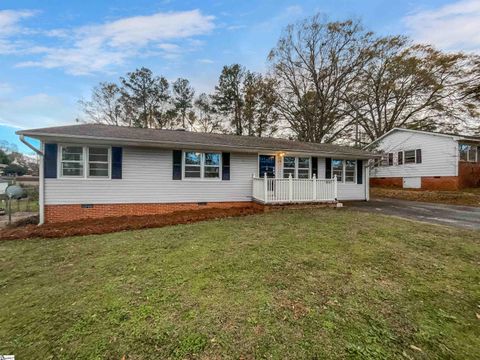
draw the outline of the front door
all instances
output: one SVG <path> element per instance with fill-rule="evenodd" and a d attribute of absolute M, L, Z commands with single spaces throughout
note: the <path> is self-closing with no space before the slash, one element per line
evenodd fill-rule
<path fill-rule="evenodd" d="M 269 178 L 274 178 L 275 176 L 275 168 L 276 160 L 275 155 L 259 155 L 259 175 L 260 177 L 264 177 L 265 172 Z"/>

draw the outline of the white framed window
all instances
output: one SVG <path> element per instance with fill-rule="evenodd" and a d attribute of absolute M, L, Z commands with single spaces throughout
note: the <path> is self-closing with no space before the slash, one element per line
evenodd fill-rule
<path fill-rule="evenodd" d="M 355 182 L 356 180 L 356 160 L 345 160 L 345 182 Z"/>
<path fill-rule="evenodd" d="M 288 178 L 292 175 L 292 178 L 306 179 L 310 178 L 311 170 L 311 157 L 304 157 L 284 156 L 283 159 L 283 177 Z"/>
<path fill-rule="evenodd" d="M 285 178 L 289 178 L 290 176 L 295 179 L 296 165 L 296 157 L 286 156 L 283 159 L 283 177 Z"/>
<path fill-rule="evenodd" d="M 110 178 L 110 160 L 111 152 L 109 147 L 87 147 L 88 159 L 88 172 L 87 176 L 93 178 Z"/>
<path fill-rule="evenodd" d="M 69 146 L 61 146 L 60 153 L 60 173 L 61 177 L 71 177 L 80 178 L 84 177 L 84 146 L 67 145 Z"/>
<path fill-rule="evenodd" d="M 388 153 L 388 166 L 393 166 L 394 164 L 394 154 L 392 153 Z"/>
<path fill-rule="evenodd" d="M 110 179 L 111 159 L 111 148 L 103 146 L 64 145 L 61 144 L 59 154 L 59 174 L 61 178 L 86 178 L 93 179 L 97 178 L 102 179 Z"/>
<path fill-rule="evenodd" d="M 308 179 L 310 176 L 310 165 L 311 161 L 310 157 L 298 157 L 297 160 L 297 178 L 302 179 Z"/>
<path fill-rule="evenodd" d="M 332 162 L 332 179 L 336 174 L 337 178 L 337 181 L 342 182 L 343 182 L 343 174 L 344 168 L 343 170 L 344 165 L 344 161 L 343 160 L 339 160 L 333 159 Z"/>
<path fill-rule="evenodd" d="M 404 151 L 404 162 L 405 164 L 416 163 L 416 151 L 414 150 L 406 150 L 408 151 Z"/>
<path fill-rule="evenodd" d="M 356 183 L 357 160 L 348 160 L 332 159 L 332 179 L 336 174 L 337 178 L 337 181 L 345 183 Z"/>
<path fill-rule="evenodd" d="M 461 161 L 472 162 L 477 162 L 478 160 L 478 147 L 473 145 L 465 144 L 459 144 L 459 156 Z"/>
<path fill-rule="evenodd" d="M 200 179 L 217 180 L 221 179 L 221 153 L 209 152 L 185 151 L 183 153 L 183 179 Z"/>

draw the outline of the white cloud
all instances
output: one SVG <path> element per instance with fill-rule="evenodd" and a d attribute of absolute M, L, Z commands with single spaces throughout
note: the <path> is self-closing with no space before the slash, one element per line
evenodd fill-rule
<path fill-rule="evenodd" d="M 28 50 L 35 49 L 36 54 L 40 54 L 39 58 L 18 63 L 17 67 L 30 67 L 35 66 L 47 68 L 63 68 L 69 73 L 78 75 L 101 71 L 108 71 L 110 67 L 124 63 L 129 58 L 146 54 L 156 54 L 152 49 L 160 49 L 163 57 L 172 58 L 178 56 L 181 52 L 188 51 L 188 47 L 195 46 L 192 37 L 209 33 L 214 27 L 213 16 L 204 15 L 198 10 L 191 11 L 158 13 L 146 16 L 137 16 L 125 18 L 98 25 L 83 26 L 72 30 L 56 29 L 48 31 L 45 35 L 58 38 L 62 43 L 60 46 L 44 47 L 37 46 Z M 173 42 L 181 42 L 187 40 L 186 44 L 179 45 Z M 2 45 L 0 41 L 0 50 Z"/>
<path fill-rule="evenodd" d="M 214 62 L 213 60 L 206 58 L 202 59 L 198 59 L 198 62 L 206 64 L 213 64 Z"/>
<path fill-rule="evenodd" d="M 19 24 L 21 20 L 33 16 L 35 12 L 28 10 L 23 10 L 19 11 L 15 10 L 0 10 L 0 37 L 10 36 L 10 35 L 22 32 L 23 28 Z"/>
<path fill-rule="evenodd" d="M 18 39 L 16 39 L 19 35 L 24 34 L 29 32 L 27 28 L 22 27 L 20 24 L 21 21 L 34 15 L 35 13 L 34 11 L 26 10 L 0 10 L 0 54 L 13 54 L 19 51 L 20 43 Z"/>
<path fill-rule="evenodd" d="M 13 100 L 11 99 L 0 99 L 0 124 L 18 128 L 33 128 L 42 126 L 53 126 L 71 123 L 75 120 L 76 115 L 76 108 L 59 97 L 51 96 L 43 93 L 39 93 L 34 95 L 28 96 Z"/>
<path fill-rule="evenodd" d="M 408 33 L 418 42 L 427 43 L 446 50 L 459 51 L 459 50 L 476 52 L 480 52 L 480 0 L 461 0 L 435 9 L 425 10 L 419 10 L 414 12 L 403 19 L 408 29 Z"/>
<path fill-rule="evenodd" d="M 0 95 L 11 93 L 13 89 L 11 85 L 7 83 L 1 82 L 0 83 Z"/>

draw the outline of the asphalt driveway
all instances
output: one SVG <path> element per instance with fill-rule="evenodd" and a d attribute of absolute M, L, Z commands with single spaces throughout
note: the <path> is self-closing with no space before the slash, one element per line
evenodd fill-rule
<path fill-rule="evenodd" d="M 392 215 L 415 220 L 445 225 L 455 226 L 466 229 L 480 230 L 480 208 L 474 207 L 452 205 L 401 200 L 386 198 L 375 198 L 368 202 L 356 202 L 346 203 L 344 207 L 365 211 L 388 215 Z"/>

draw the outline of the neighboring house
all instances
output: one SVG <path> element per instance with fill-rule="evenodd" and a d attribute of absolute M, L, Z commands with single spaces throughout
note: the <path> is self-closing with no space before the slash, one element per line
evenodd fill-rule
<path fill-rule="evenodd" d="M 5 168 L 9 167 L 8 166 L 8 164 L 0 164 L 0 175 L 1 177 L 4 173 Z"/>
<path fill-rule="evenodd" d="M 368 146 L 367 149 L 381 151 L 383 155 L 382 159 L 376 162 L 370 173 L 370 186 L 387 186 L 403 188 L 417 188 L 433 190 L 457 190 L 463 188 L 480 186 L 480 137 L 475 137 L 456 134 L 447 134 L 395 128 L 382 136 Z"/>
<path fill-rule="evenodd" d="M 329 144 L 314 144 L 281 139 L 202 133 L 173 130 L 144 129 L 93 124 L 77 125 L 17 131 L 23 141 L 25 136 L 41 140 L 41 154 L 44 154 L 40 169 L 40 222 L 55 222 L 97 217 L 129 215 L 160 214 L 182 209 L 195 209 L 199 207 L 227 207 L 243 205 L 247 202 L 272 203 L 317 202 L 335 202 L 339 200 L 368 200 L 368 160 L 376 156 L 367 151 Z"/>

